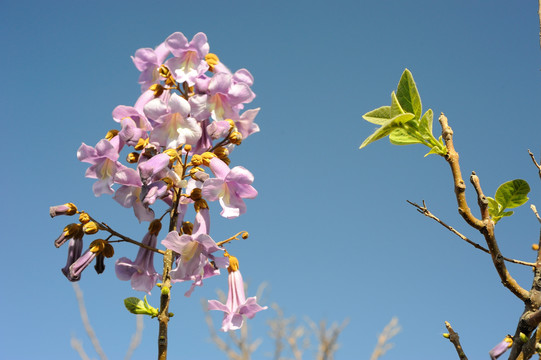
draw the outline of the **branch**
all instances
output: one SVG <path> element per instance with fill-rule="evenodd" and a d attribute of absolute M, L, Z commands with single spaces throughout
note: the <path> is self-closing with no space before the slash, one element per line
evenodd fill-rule
<path fill-rule="evenodd" d="M 143 315 L 136 315 L 136 330 L 133 336 L 132 337 L 129 347 L 125 356 L 125 360 L 130 360 L 136 348 L 140 345 L 144 326 L 143 325 Z"/>
<path fill-rule="evenodd" d="M 484 247 L 472 241 L 452 227 L 448 225 L 430 212 L 427 208 L 425 203 L 423 200 L 423 207 L 417 204 L 408 200 L 405 200 L 410 204 L 415 207 L 416 207 L 418 212 L 432 219 L 456 235 L 460 238 L 476 248 L 490 255 L 490 251 Z M 532 267 L 536 265 L 535 263 L 526 262 L 505 257 L 503 257 L 504 260 L 513 263 Z"/>
<path fill-rule="evenodd" d="M 398 320 L 395 316 L 385 327 L 380 335 L 379 335 L 377 344 L 371 356 L 370 360 L 376 360 L 378 359 L 394 346 L 394 344 L 390 343 L 389 344 L 389 340 L 398 334 L 402 330 L 398 324 Z"/>
<path fill-rule="evenodd" d="M 466 186 L 462 177 L 459 164 L 459 157 L 454 148 L 453 141 L 453 132 L 448 124 L 448 120 L 443 113 L 439 116 L 439 121 L 442 127 L 442 136 L 445 141 L 448 152 L 445 157 L 451 168 L 454 182 L 455 191 L 459 212 L 466 222 L 483 234 L 492 258 L 494 266 L 501 280 L 502 284 L 520 299 L 525 302 L 529 299 L 530 293 L 520 286 L 507 270 L 496 240 L 494 232 L 494 223 L 487 214 L 487 210 L 484 206 L 484 201 L 486 201 L 480 186 L 478 177 L 473 172 L 470 179 L 477 193 L 483 220 L 480 220 L 474 217 L 466 202 L 465 191 Z"/>
<path fill-rule="evenodd" d="M 107 360 L 107 356 L 105 354 L 89 321 L 87 312 L 86 307 L 84 303 L 83 294 L 78 284 L 75 282 L 72 284 L 77 300 L 82 321 L 88 336 L 91 341 L 94 348 L 99 357 L 103 360 Z"/>
<path fill-rule="evenodd" d="M 450 341 L 454 346 L 456 350 L 460 360 L 468 360 L 468 359 L 463 350 L 459 340 L 459 335 L 452 328 L 449 322 L 445 321 L 445 325 L 449 333 L 449 339 Z"/>
<path fill-rule="evenodd" d="M 535 165 L 538 169 L 539 173 L 539 177 L 541 178 L 541 164 L 538 163 L 535 158 L 533 154 L 529 149 L 528 152 L 531 158 Z M 541 5 L 541 0 L 539 0 L 540 2 Z M 541 17 L 541 12 L 540 15 Z"/>
<path fill-rule="evenodd" d="M 84 350 L 82 344 L 82 342 L 73 336 L 72 335 L 70 342 L 72 348 L 77 351 L 78 354 L 82 360 L 90 360 L 90 359 Z"/>

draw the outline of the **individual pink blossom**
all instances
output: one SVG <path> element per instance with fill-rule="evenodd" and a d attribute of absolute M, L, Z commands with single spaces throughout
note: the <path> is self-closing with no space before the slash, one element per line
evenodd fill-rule
<path fill-rule="evenodd" d="M 141 73 L 139 80 L 139 84 L 141 84 L 141 91 L 144 92 L 153 84 L 159 83 L 162 79 L 158 71 L 159 68 L 163 63 L 169 54 L 169 50 L 163 42 L 155 48 L 157 49 L 145 48 L 138 49 L 132 59 L 136 67 Z"/>
<path fill-rule="evenodd" d="M 216 177 L 206 180 L 202 189 L 202 196 L 209 201 L 219 200 L 222 207 L 221 216 L 228 218 L 234 218 L 246 212 L 246 206 L 242 198 L 255 198 L 258 192 L 251 185 L 254 179 L 253 175 L 246 169 L 240 166 L 235 167 L 231 169 L 221 160 L 216 157 L 211 159 L 209 166 Z"/>
<path fill-rule="evenodd" d="M 243 324 L 243 317 L 245 316 L 250 319 L 254 317 L 257 312 L 267 309 L 267 307 L 261 307 L 258 303 L 257 305 L 256 297 L 245 298 L 244 286 L 242 276 L 238 268 L 238 261 L 234 256 L 229 256 L 229 265 L 228 269 L 229 273 L 228 278 L 229 290 L 226 305 L 216 300 L 208 300 L 208 310 L 216 310 L 223 311 L 224 313 L 221 330 L 225 332 L 232 330 L 236 330 L 241 328 Z"/>
<path fill-rule="evenodd" d="M 502 355 L 512 346 L 513 342 L 513 341 L 512 337 L 508 335 L 507 337 L 498 344 L 492 349 L 488 352 L 491 358 L 491 360 L 495 360 L 499 358 Z"/>
<path fill-rule="evenodd" d="M 127 167 L 118 162 L 119 153 L 119 141 L 118 137 L 114 137 L 111 141 L 103 139 L 97 144 L 95 148 L 87 145 L 83 143 L 77 151 L 77 156 L 80 161 L 92 164 L 87 170 L 85 174 L 86 177 L 98 179 L 93 185 L 94 195 L 99 196 L 105 193 L 111 194 L 114 193 L 112 186 L 115 182 L 122 185 L 141 186 L 142 184 L 138 174 L 135 170 Z"/>
<path fill-rule="evenodd" d="M 183 98 L 176 94 L 172 94 L 166 102 L 159 98 L 152 100 L 145 105 L 144 110 L 145 115 L 149 118 L 153 127 L 150 137 L 150 141 L 159 143 L 162 147 L 175 149 L 184 144 L 195 145 L 202 134 L 201 127 L 197 121 L 190 116 L 190 104 Z"/>
<path fill-rule="evenodd" d="M 154 211 L 150 208 L 148 206 L 144 206 L 140 197 L 142 189 L 141 187 L 129 186 L 121 186 L 116 192 L 113 198 L 115 200 L 121 205 L 126 208 L 133 208 L 134 213 L 140 223 L 144 221 L 150 221 L 154 219 Z"/>
<path fill-rule="evenodd" d="M 237 82 L 233 80 L 233 75 L 225 73 L 217 73 L 211 79 L 206 94 L 195 95 L 190 98 L 190 103 L 192 107 L 192 113 L 194 117 L 200 121 L 210 116 L 217 121 L 229 118 L 234 118 L 238 117 L 239 105 L 250 102 L 256 96 L 245 82 Z"/>
<path fill-rule="evenodd" d="M 181 32 L 175 32 L 166 39 L 165 43 L 167 47 L 171 52 L 174 57 L 167 60 L 165 64 L 172 73 L 176 81 L 180 83 L 187 82 L 188 86 L 193 86 L 196 78 L 200 75 L 205 73 L 210 68 L 204 57 L 209 53 L 209 46 L 206 35 L 200 32 L 195 35 L 189 43 L 187 39 Z"/>
<path fill-rule="evenodd" d="M 118 259 L 115 264 L 115 271 L 118 278 L 124 281 L 131 281 L 131 285 L 134 290 L 147 292 L 149 294 L 159 278 L 159 274 L 155 270 L 153 262 L 154 258 L 154 251 L 141 247 L 140 247 L 135 260 L 133 261 L 125 257 Z M 155 248 L 157 243 L 157 236 L 161 228 L 161 224 L 159 220 L 153 220 L 149 226 L 149 230 L 142 240 L 142 244 L 150 247 Z"/>

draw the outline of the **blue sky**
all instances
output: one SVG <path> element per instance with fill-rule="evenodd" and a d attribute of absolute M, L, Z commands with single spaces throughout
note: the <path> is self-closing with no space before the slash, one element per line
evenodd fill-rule
<path fill-rule="evenodd" d="M 535 2 L 483 1 L 210 1 L 200 2 L 171 1 L 3 1 L 0 7 L 0 28 L 3 124 L 7 135 L 3 137 L 4 157 L 2 222 L 4 247 L 0 254 L 1 271 L 6 275 L 1 294 L 0 359 L 75 359 L 69 336 L 81 337 L 90 353 L 71 285 L 58 270 L 65 264 L 66 249 L 55 249 L 53 242 L 69 219 L 49 219 L 47 207 L 70 201 L 129 236 L 142 239 L 146 227 L 108 196 L 93 197 L 90 179 L 84 179 L 85 166 L 75 158 L 81 142 L 94 146 L 114 124 L 110 112 L 118 105 L 132 105 L 139 95 L 138 74 L 129 57 L 140 47 L 154 47 L 176 30 L 190 38 L 199 31 L 207 33 L 211 49 L 230 69 L 248 68 L 255 78 L 253 107 L 262 107 L 256 121 L 262 129 L 233 152 L 233 162 L 252 171 L 259 197 L 248 202 L 248 212 L 232 222 L 218 219 L 219 209 L 214 206 L 212 236 L 218 240 L 244 229 L 251 233 L 250 239 L 233 247 L 251 295 L 260 283 L 268 283 L 264 304 L 277 302 L 288 316 L 340 322 L 348 318 L 336 359 L 368 359 L 383 326 L 396 315 L 403 329 L 386 359 L 456 359 L 454 348 L 440 336 L 447 320 L 458 330 L 467 355 L 473 359 L 488 358 L 487 352 L 508 333 L 513 333 L 523 305 L 501 285 L 489 256 L 469 246 L 407 205 L 406 201 L 426 201 L 433 213 L 477 242 L 483 241 L 457 214 L 448 164 L 435 156 L 423 157 L 427 150 L 418 146 L 397 147 L 383 139 L 359 151 L 359 145 L 375 128 L 360 115 L 388 103 L 404 68 L 412 70 L 425 108 L 446 113 L 452 126 L 464 176 L 475 170 L 487 195 L 492 195 L 502 182 L 521 177 L 531 184 L 530 202 L 541 206 L 539 180 L 526 149 L 540 156 L 540 72 L 539 23 Z M 113 261 L 109 261 L 104 275 L 86 271 L 80 281 L 91 321 L 110 360 L 122 358 L 134 329 L 135 319 L 123 308 L 123 298 L 142 295 L 115 278 Z M 227 288 L 226 275 L 206 281 L 190 298 L 184 298 L 185 285 L 174 286 L 170 332 L 170 359 L 226 358 L 210 343 L 199 300 Z M 496 225 L 501 251 L 509 257 L 535 261 L 529 245 L 538 241 L 539 224 L 526 205 Z M 272 348 L 266 321 L 275 315 L 270 309 L 252 319 L 253 337 L 265 339 L 254 359 L 266 359 Z M 133 359 L 155 358 L 157 330 L 156 320 L 145 319 L 144 340 Z M 509 264 L 509 270 L 525 288 L 531 288 L 531 269 Z M 114 257 L 134 257 L 135 249 L 119 244 Z M 471 209 L 476 209 L 472 189 L 467 188 Z M 219 327 L 221 314 L 214 314 L 215 326 Z M 157 291 L 148 300 L 157 304 Z"/>

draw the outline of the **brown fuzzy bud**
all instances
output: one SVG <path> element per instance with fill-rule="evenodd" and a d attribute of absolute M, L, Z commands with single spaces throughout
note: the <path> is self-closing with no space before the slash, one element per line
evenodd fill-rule
<path fill-rule="evenodd" d="M 209 166 L 210 162 L 210 160 L 217 156 L 213 153 L 209 152 L 205 152 L 201 155 L 203 163 L 205 166 Z"/>
<path fill-rule="evenodd" d="M 182 227 L 181 229 L 183 234 L 186 234 L 191 235 L 193 230 L 193 225 L 191 222 L 187 221 L 186 221 L 182 223 Z"/>
<path fill-rule="evenodd" d="M 191 160 L 191 164 L 194 166 L 198 166 L 203 164 L 203 159 L 201 155 L 197 154 L 196 154 L 192 156 Z"/>
<path fill-rule="evenodd" d="M 114 249 L 111 244 L 110 244 L 105 240 L 101 239 L 97 239 L 97 240 L 92 241 L 89 247 L 89 250 L 94 253 L 98 254 L 102 254 L 106 257 L 109 258 L 113 256 L 114 254 Z"/>
<path fill-rule="evenodd" d="M 148 137 L 147 139 L 140 138 L 135 146 L 134 145 L 135 150 L 139 150 L 138 151 L 142 150 L 148 145 L 149 141 Z"/>
<path fill-rule="evenodd" d="M 148 229 L 150 233 L 154 235 L 158 235 L 162 227 L 160 220 L 156 219 L 150 223 L 150 224 Z"/>
<path fill-rule="evenodd" d="M 201 198 L 201 199 L 195 201 L 194 204 L 194 208 L 196 212 L 198 212 L 202 209 L 207 209 L 209 208 L 207 203 L 206 200 Z"/>
<path fill-rule="evenodd" d="M 184 149 L 186 152 L 190 152 L 192 148 L 192 146 L 188 144 L 186 144 L 184 145 Z"/>
<path fill-rule="evenodd" d="M 237 258 L 231 255 L 228 255 L 229 261 L 229 265 L 228 270 L 229 274 L 231 272 L 238 271 L 239 267 L 239 263 Z"/>
<path fill-rule="evenodd" d="M 150 90 L 154 92 L 154 97 L 158 97 L 163 93 L 164 89 L 164 88 L 162 85 L 158 84 L 154 84 L 150 86 L 149 89 Z"/>
<path fill-rule="evenodd" d="M 195 201 L 201 199 L 201 189 L 199 188 L 194 188 L 191 193 L 189 197 L 191 199 Z"/>
<path fill-rule="evenodd" d="M 165 65 L 161 65 L 158 70 L 159 74 L 163 77 L 166 78 L 170 76 L 171 75 L 170 71 Z"/>
<path fill-rule="evenodd" d="M 209 66 L 209 70 L 212 71 L 214 70 L 214 66 L 215 66 L 219 63 L 219 59 L 217 55 L 212 53 L 208 53 L 205 57 L 205 60 Z"/>
<path fill-rule="evenodd" d="M 532 250 L 536 251 L 539 250 L 539 245 L 537 244 L 532 244 Z"/>
<path fill-rule="evenodd" d="M 237 131 L 233 131 L 229 136 L 229 141 L 234 144 L 236 145 L 240 145 L 242 142 L 243 138 L 241 133 Z"/>
<path fill-rule="evenodd" d="M 90 217 L 87 213 L 83 212 L 79 215 L 79 221 L 83 224 L 85 224 L 89 222 L 90 221 Z"/>
<path fill-rule="evenodd" d="M 140 154 L 136 152 L 132 152 L 127 155 L 126 160 L 129 163 L 137 163 L 139 159 Z"/>
<path fill-rule="evenodd" d="M 249 233 L 247 232 L 243 232 L 241 236 L 243 240 L 244 238 L 244 240 L 247 239 L 249 237 Z"/>
<path fill-rule="evenodd" d="M 118 135 L 119 131 L 120 130 L 112 129 L 107 132 L 105 136 L 105 139 L 110 140 L 116 136 Z"/>
<path fill-rule="evenodd" d="M 83 229 L 84 233 L 89 235 L 97 233 L 99 230 L 99 226 L 96 222 L 90 221 L 83 225 Z"/>
<path fill-rule="evenodd" d="M 218 147 L 212 152 L 220 159 L 227 158 L 229 154 L 229 150 L 227 148 L 223 147 Z"/>

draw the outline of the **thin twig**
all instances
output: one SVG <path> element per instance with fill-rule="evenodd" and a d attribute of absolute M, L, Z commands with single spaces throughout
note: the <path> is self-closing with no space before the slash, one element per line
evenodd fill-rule
<path fill-rule="evenodd" d="M 136 330 L 134 334 L 131 339 L 131 341 L 129 347 L 125 356 L 125 360 L 130 360 L 135 350 L 140 344 L 141 342 L 144 325 L 143 319 L 143 315 L 136 315 Z"/>
<path fill-rule="evenodd" d="M 78 284 L 76 282 L 72 283 L 72 284 L 77 300 L 81 317 L 83 324 L 88 336 L 91 341 L 94 348 L 99 357 L 103 360 L 107 360 L 107 357 L 104 352 L 91 325 L 90 324 L 88 316 L 84 302 L 83 294 Z"/>
<path fill-rule="evenodd" d="M 541 164 L 540 164 L 536 161 L 535 157 L 531 151 L 529 149 L 528 152 L 531 158 L 535 165 L 538 169 L 539 173 L 539 177 L 541 178 Z M 541 0 L 539 0 L 540 2 L 541 4 Z"/>
<path fill-rule="evenodd" d="M 468 359 L 463 350 L 459 340 L 459 335 L 452 328 L 449 322 L 445 321 L 445 325 L 449 333 L 449 340 L 454 346 L 456 350 L 460 360 L 468 360 Z"/>
<path fill-rule="evenodd" d="M 90 360 L 90 359 L 84 350 L 82 344 L 82 342 L 75 337 L 73 336 L 72 335 L 70 343 L 73 349 L 77 351 L 78 354 L 82 360 Z"/>
<path fill-rule="evenodd" d="M 530 204 L 530 207 L 536 216 L 539 222 L 541 223 L 541 218 L 538 212 L 537 211 L 536 206 L 532 204 L 531 206 Z"/>
<path fill-rule="evenodd" d="M 376 360 L 383 356 L 386 352 L 393 348 L 394 344 L 388 342 L 401 331 L 401 327 L 398 324 L 398 319 L 394 316 L 389 323 L 385 326 L 381 334 L 379 335 L 377 344 L 371 356 L 370 360 Z"/>
<path fill-rule="evenodd" d="M 456 235 L 460 238 L 476 248 L 490 255 L 490 251 L 484 247 L 472 241 L 452 227 L 447 224 L 434 215 L 428 210 L 426 206 L 425 201 L 423 201 L 423 207 L 417 204 L 408 200 L 406 200 L 408 203 L 417 208 L 418 212 L 432 219 Z M 505 257 L 503 257 L 504 260 L 513 263 L 532 267 L 536 265 L 535 263 L 526 262 Z"/>

